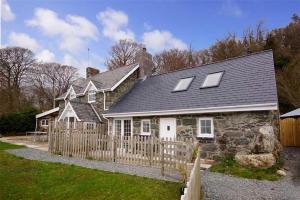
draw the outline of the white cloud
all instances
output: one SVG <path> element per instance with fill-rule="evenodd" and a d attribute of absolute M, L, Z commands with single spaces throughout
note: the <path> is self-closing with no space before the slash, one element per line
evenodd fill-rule
<path fill-rule="evenodd" d="M 222 7 L 220 13 L 224 15 L 235 16 L 235 17 L 239 17 L 243 15 L 243 12 L 239 6 L 231 0 L 226 0 L 222 5 Z"/>
<path fill-rule="evenodd" d="M 39 61 L 46 62 L 54 62 L 55 60 L 55 54 L 47 49 L 45 49 L 41 51 L 36 55 L 36 57 Z"/>
<path fill-rule="evenodd" d="M 109 8 L 106 9 L 106 10 L 97 14 L 97 18 L 101 23 L 103 26 L 103 30 L 102 32 L 104 36 L 109 38 L 115 41 L 117 41 L 121 39 L 127 39 L 134 40 L 135 36 L 133 32 L 127 27 L 128 25 L 128 17 L 126 13 Z"/>
<path fill-rule="evenodd" d="M 15 19 L 15 15 L 12 11 L 7 1 L 5 0 L 1 0 L 2 5 L 1 6 L 1 15 L 3 16 L 1 16 L 4 21 L 13 21 Z"/>
<path fill-rule="evenodd" d="M 57 13 L 51 10 L 42 8 L 36 8 L 34 18 L 26 21 L 27 26 L 35 27 L 39 28 L 45 35 L 50 36 L 59 37 L 59 45 L 60 49 L 73 53 L 75 53 L 85 48 L 86 43 L 90 40 L 97 40 L 99 33 L 97 27 L 91 22 L 87 19 L 81 16 L 71 15 L 67 15 L 65 19 L 62 19 L 58 17 Z"/>
<path fill-rule="evenodd" d="M 187 49 L 187 45 L 182 41 L 179 39 L 175 37 L 169 31 L 165 31 L 155 30 L 150 32 L 145 32 L 142 37 L 143 38 L 143 42 L 146 46 L 148 48 L 154 52 L 157 52 L 173 48 L 182 49 L 180 50 Z"/>
<path fill-rule="evenodd" d="M 13 46 L 17 46 L 25 48 L 27 48 L 33 51 L 37 51 L 40 47 L 38 43 L 35 39 L 24 33 L 21 33 L 11 32 L 8 37 L 8 45 Z"/>

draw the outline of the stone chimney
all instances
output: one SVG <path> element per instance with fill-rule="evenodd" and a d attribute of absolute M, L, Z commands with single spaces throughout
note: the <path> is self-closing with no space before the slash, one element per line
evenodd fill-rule
<path fill-rule="evenodd" d="M 87 67 L 86 70 L 86 78 L 89 78 L 100 73 L 100 70 L 90 67 Z"/>
<path fill-rule="evenodd" d="M 136 53 L 136 55 L 135 60 L 138 65 L 139 63 L 139 78 L 144 78 L 145 76 L 149 76 L 151 75 L 153 70 L 154 64 L 152 60 L 152 55 L 149 53 L 148 53 L 146 48 L 144 46 L 140 51 Z"/>

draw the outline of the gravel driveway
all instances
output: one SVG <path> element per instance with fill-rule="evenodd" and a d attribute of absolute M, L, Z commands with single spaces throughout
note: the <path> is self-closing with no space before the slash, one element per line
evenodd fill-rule
<path fill-rule="evenodd" d="M 284 148 L 285 163 L 285 167 L 288 175 L 282 179 L 278 181 L 261 181 L 252 179 L 248 179 L 238 178 L 218 173 L 215 173 L 207 171 L 203 172 L 201 181 L 202 186 L 203 198 L 205 200 L 269 200 L 300 200 L 300 148 Z"/>
<path fill-rule="evenodd" d="M 55 162 L 67 164 L 71 164 L 88 168 L 99 169 L 105 171 L 114 172 L 118 172 L 131 175 L 134 175 L 162 180 L 178 182 L 180 179 L 180 174 L 175 175 L 171 177 L 172 176 L 161 176 L 161 168 L 155 168 L 138 166 L 128 165 L 116 163 L 101 161 L 90 160 L 59 156 L 57 155 L 52 155 L 45 151 L 29 148 L 24 148 L 20 149 L 7 150 L 7 152 L 30 160 L 37 160 L 51 162 Z"/>

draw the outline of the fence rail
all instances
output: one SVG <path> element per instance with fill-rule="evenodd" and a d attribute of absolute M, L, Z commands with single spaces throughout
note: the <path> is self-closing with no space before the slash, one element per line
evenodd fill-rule
<path fill-rule="evenodd" d="M 168 138 L 162 139 L 151 136 L 112 136 L 108 135 L 104 125 L 98 124 L 91 127 L 79 122 L 75 125 L 70 125 L 69 128 L 62 124 L 57 124 L 56 126 L 50 125 L 49 132 L 49 152 L 55 154 L 80 158 L 92 159 L 134 165 L 158 167 L 162 169 L 162 174 L 168 173 L 175 169 L 178 169 L 182 166 L 191 161 L 193 152 L 193 143 L 191 139 L 177 140 Z"/>

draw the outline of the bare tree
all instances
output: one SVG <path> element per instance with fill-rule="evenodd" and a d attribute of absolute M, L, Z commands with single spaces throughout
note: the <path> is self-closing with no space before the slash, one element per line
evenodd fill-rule
<path fill-rule="evenodd" d="M 0 49 L 0 79 L 1 93 L 4 95 L 0 98 L 7 100 L 5 100 L 8 107 L 7 111 L 17 111 L 20 109 L 21 87 L 30 69 L 35 62 L 34 55 L 30 50 L 24 48 L 16 47 L 7 47 Z"/>
<path fill-rule="evenodd" d="M 30 78 L 33 85 L 34 91 L 38 99 L 39 106 L 44 109 L 48 109 L 55 106 L 55 98 L 67 91 L 67 90 L 72 83 L 78 76 L 77 69 L 71 66 L 63 65 L 56 63 L 37 63 L 31 72 L 31 76 Z"/>
<path fill-rule="evenodd" d="M 110 56 L 106 61 L 105 63 L 108 69 L 111 70 L 116 69 L 116 68 L 132 64 L 135 62 L 135 55 L 142 47 L 142 45 L 130 40 L 120 40 L 120 41 L 111 47 Z"/>

